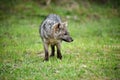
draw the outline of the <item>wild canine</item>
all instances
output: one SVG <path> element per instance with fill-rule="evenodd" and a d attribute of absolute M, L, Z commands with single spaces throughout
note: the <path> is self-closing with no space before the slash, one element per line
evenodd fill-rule
<path fill-rule="evenodd" d="M 62 22 L 59 16 L 55 14 L 51 14 L 49 15 L 48 15 L 44 21 L 42 23 L 39 30 L 41 38 L 43 42 L 45 54 L 45 60 L 47 61 L 49 59 L 49 54 L 48 49 L 50 45 L 51 47 L 51 54 L 50 56 L 54 56 L 55 54 L 55 45 L 57 49 L 57 58 L 62 59 L 61 51 L 60 50 L 61 42 L 64 41 L 68 42 L 72 42 L 73 40 L 70 36 L 68 31 L 67 30 L 67 24 L 66 22 Z"/>

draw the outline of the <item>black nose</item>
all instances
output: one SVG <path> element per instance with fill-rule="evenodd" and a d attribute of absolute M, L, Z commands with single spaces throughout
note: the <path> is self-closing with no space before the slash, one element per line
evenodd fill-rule
<path fill-rule="evenodd" d="M 69 41 L 70 42 L 74 41 L 73 40 L 70 36 Z"/>
<path fill-rule="evenodd" d="M 71 39 L 71 43 L 73 41 L 72 37 Z"/>
<path fill-rule="evenodd" d="M 70 40 L 73 41 L 73 40 L 74 39 Z"/>

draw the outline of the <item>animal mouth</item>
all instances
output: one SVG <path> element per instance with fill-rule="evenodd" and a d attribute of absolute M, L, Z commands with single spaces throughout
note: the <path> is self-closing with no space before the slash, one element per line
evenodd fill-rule
<path fill-rule="evenodd" d="M 74 40 L 71 38 L 67 38 L 69 39 L 62 39 L 63 41 L 68 42 L 72 42 Z"/>

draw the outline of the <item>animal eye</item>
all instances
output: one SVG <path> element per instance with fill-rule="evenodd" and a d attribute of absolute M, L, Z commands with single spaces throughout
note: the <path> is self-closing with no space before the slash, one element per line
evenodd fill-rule
<path fill-rule="evenodd" d="M 64 35 L 67 35 L 67 32 L 65 32 Z"/>

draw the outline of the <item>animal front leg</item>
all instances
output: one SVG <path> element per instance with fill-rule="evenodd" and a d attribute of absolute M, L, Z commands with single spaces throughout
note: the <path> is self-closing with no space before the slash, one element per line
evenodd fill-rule
<path fill-rule="evenodd" d="M 51 45 L 51 56 L 50 54 L 51 57 L 55 55 L 55 46 L 53 45 Z"/>
<path fill-rule="evenodd" d="M 44 47 L 45 55 L 45 59 L 43 60 L 48 61 L 49 57 L 49 54 L 48 49 L 49 45 L 46 43 L 44 43 Z"/>
<path fill-rule="evenodd" d="M 56 46 L 57 48 L 57 58 L 62 59 L 62 57 L 60 49 L 61 47 L 59 42 Z"/>

